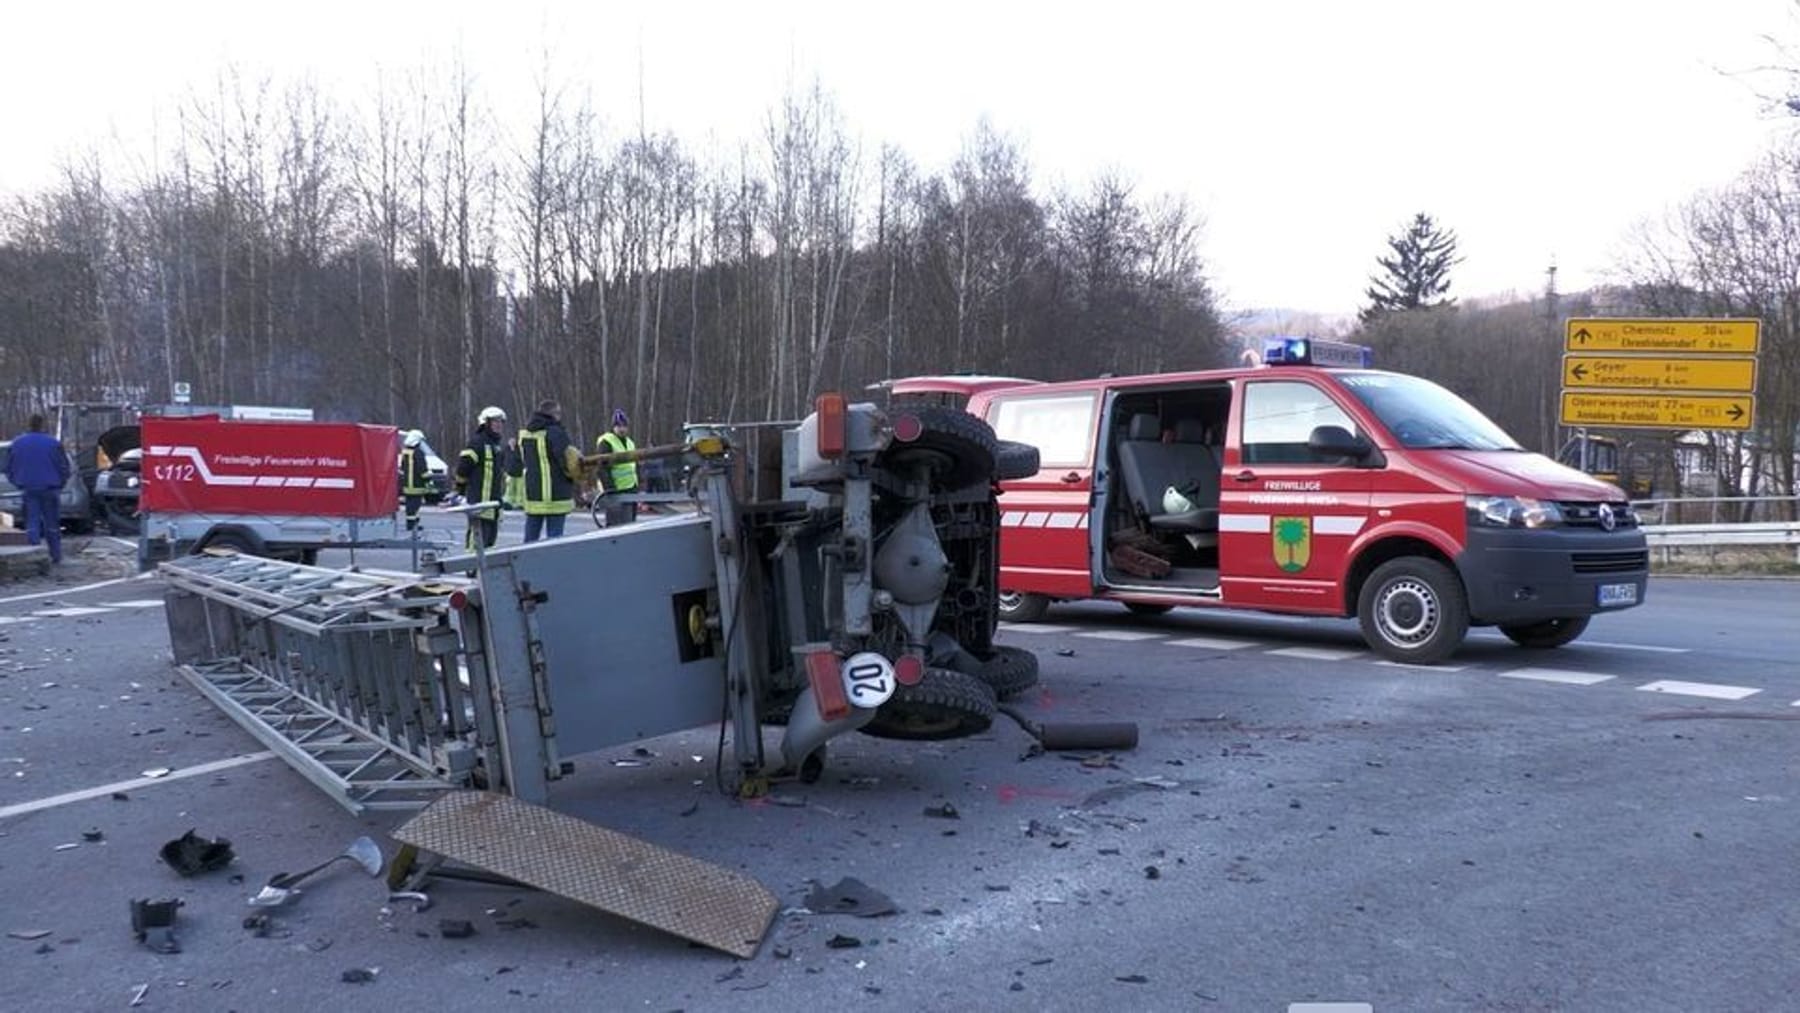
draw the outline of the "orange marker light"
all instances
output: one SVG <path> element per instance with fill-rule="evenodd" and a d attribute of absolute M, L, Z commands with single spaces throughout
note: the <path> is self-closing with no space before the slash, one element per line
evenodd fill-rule
<path fill-rule="evenodd" d="M 844 456 L 847 449 L 847 402 L 842 393 L 826 393 L 818 397 L 815 406 L 818 421 L 817 430 L 817 453 L 821 458 L 834 459 Z"/>

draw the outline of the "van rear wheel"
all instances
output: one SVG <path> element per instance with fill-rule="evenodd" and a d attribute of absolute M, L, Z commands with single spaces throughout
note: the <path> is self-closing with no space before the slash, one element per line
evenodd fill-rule
<path fill-rule="evenodd" d="M 998 616 L 1001 621 L 1015 623 L 1028 623 L 1040 620 L 1045 614 L 1050 603 L 1044 596 L 1025 592 L 1003 591 L 997 595 L 997 606 Z"/>
<path fill-rule="evenodd" d="M 1470 623 L 1466 593 L 1455 573 L 1437 560 L 1423 557 L 1400 557 L 1381 564 L 1364 583 L 1358 598 L 1358 615 L 1363 635 L 1373 650 L 1391 661 L 1416 664 L 1434 664 L 1448 658 L 1463 641 Z"/>
<path fill-rule="evenodd" d="M 1520 647 L 1531 649 L 1553 649 L 1570 643 L 1584 633 L 1591 617 L 1580 616 L 1551 619 L 1529 624 L 1499 626 L 1502 633 Z"/>

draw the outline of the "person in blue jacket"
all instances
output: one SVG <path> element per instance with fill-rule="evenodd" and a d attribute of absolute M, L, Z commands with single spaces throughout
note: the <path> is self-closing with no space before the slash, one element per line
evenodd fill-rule
<path fill-rule="evenodd" d="M 46 541 L 52 562 L 59 565 L 62 561 L 59 508 L 59 497 L 71 474 L 70 461 L 60 441 L 45 431 L 46 419 L 40 414 L 34 414 L 28 419 L 27 432 L 12 441 L 6 467 L 6 476 L 9 482 L 21 490 L 28 543 L 35 545 Z"/>

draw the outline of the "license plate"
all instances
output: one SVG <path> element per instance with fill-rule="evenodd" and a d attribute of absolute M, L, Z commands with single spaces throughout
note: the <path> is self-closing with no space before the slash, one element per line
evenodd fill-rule
<path fill-rule="evenodd" d="M 1634 583 L 1621 583 L 1619 584 L 1603 584 L 1598 587 L 1598 604 L 1601 608 L 1634 605 L 1638 600 L 1638 586 Z"/>

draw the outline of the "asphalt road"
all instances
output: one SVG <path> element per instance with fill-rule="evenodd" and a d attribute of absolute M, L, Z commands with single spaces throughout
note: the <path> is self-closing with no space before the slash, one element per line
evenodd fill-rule
<path fill-rule="evenodd" d="M 1553 652 L 1527 652 L 1479 632 L 1448 665 L 1427 671 L 1376 663 L 1348 623 L 1187 612 L 1146 620 L 1103 605 L 1067 607 L 1004 637 L 1041 653 L 1045 680 L 1028 707 L 1045 718 L 1139 720 L 1142 746 L 1112 757 L 1031 756 L 1016 728 L 938 746 L 840 739 L 824 780 L 751 804 L 721 796 L 710 780 L 717 734 L 711 728 L 586 758 L 553 795 L 556 808 L 754 875 L 797 909 L 811 882 L 854 876 L 891 897 L 901 912 L 873 920 L 785 911 L 755 959 L 740 962 L 549 896 L 444 882 L 429 912 L 386 906 L 382 885 L 343 865 L 276 916 L 276 933 L 260 938 L 242 929 L 246 897 L 273 873 L 314 865 L 366 832 L 381 841 L 400 815 L 349 816 L 275 759 L 254 759 L 260 748 L 171 671 L 157 583 L 149 578 L 24 600 L 0 587 L 0 812 L 100 788 L 97 795 L 0 817 L 0 986 L 8 1009 L 122 1010 L 145 984 L 141 1009 L 244 1010 L 351 1004 L 440 1010 L 504 1004 L 551 1009 L 1286 1009 L 1291 1002 L 1365 1002 L 1377 1009 L 1791 1009 L 1795 988 L 1795 738 L 1800 732 L 1800 583 L 1656 580 L 1646 606 L 1597 621 L 1582 642 Z M 223 871 L 183 880 L 157 861 L 156 848 L 190 828 L 231 839 L 239 859 Z M 154 955 L 130 938 L 130 898 L 181 898 L 180 955 Z M 439 918 L 472 919 L 472 939 L 440 938 Z M 343 983 L 349 968 L 377 969 L 372 983 Z M 396 566 L 404 559 L 359 554 L 362 566 Z M 959 819 L 924 815 L 948 801 Z"/>

